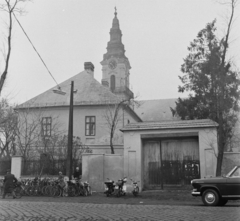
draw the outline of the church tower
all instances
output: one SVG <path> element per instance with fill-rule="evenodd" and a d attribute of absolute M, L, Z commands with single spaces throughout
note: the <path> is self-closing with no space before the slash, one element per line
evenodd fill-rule
<path fill-rule="evenodd" d="M 107 53 L 103 57 L 103 61 L 101 61 L 102 69 L 102 85 L 108 87 L 115 94 L 125 99 L 130 99 L 134 97 L 133 92 L 129 88 L 129 75 L 130 75 L 129 71 L 131 68 L 128 58 L 125 55 L 125 51 L 124 46 L 122 43 L 122 33 L 120 29 L 119 22 L 117 15 L 116 6 L 115 11 L 114 15 L 115 15 L 112 23 L 112 27 L 110 30 L 110 40 L 107 46 Z"/>

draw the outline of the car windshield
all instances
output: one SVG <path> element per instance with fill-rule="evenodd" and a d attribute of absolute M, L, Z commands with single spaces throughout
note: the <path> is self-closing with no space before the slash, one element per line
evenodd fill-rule
<path fill-rule="evenodd" d="M 231 177 L 240 177 L 240 167 L 238 167 L 231 175 Z"/>
<path fill-rule="evenodd" d="M 230 177 L 232 173 L 236 170 L 237 166 L 235 166 L 226 176 L 226 177 Z"/>

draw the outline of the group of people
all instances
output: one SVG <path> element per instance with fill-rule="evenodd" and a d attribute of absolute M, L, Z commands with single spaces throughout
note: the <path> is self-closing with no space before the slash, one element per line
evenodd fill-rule
<path fill-rule="evenodd" d="M 14 190 L 14 183 L 18 182 L 17 178 L 12 174 L 11 175 L 10 170 L 7 170 L 7 174 L 4 176 L 3 185 L 3 194 L 2 198 L 4 199 L 6 195 L 8 192 L 12 194 L 13 198 L 17 198 L 16 197 Z M 77 179 L 77 180 L 81 179 L 81 173 L 79 167 L 76 167 L 76 168 L 72 177 L 73 179 Z M 60 184 L 64 184 L 64 177 L 61 171 L 59 173 L 58 179 L 60 182 Z"/>

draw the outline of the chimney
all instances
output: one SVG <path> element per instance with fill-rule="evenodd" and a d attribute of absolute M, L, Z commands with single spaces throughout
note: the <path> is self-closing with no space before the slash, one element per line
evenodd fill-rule
<path fill-rule="evenodd" d="M 93 77 L 94 77 L 94 64 L 93 66 L 92 62 L 84 62 L 84 70 Z"/>

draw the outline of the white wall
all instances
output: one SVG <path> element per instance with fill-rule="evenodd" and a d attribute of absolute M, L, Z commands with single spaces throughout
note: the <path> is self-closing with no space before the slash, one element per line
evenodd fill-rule
<path fill-rule="evenodd" d="M 122 155 L 112 154 L 108 155 L 102 154 L 84 154 L 82 158 L 82 181 L 86 181 L 87 180 L 90 184 L 92 188 L 93 191 L 102 192 L 104 192 L 104 188 L 105 188 L 104 182 L 107 181 L 107 178 L 116 181 L 119 179 L 123 178 L 123 157 Z"/>
<path fill-rule="evenodd" d="M 109 153 L 110 147 L 110 130 L 104 117 L 104 115 L 108 106 L 100 105 L 99 106 L 93 105 L 89 105 L 87 106 L 74 106 L 73 127 L 73 132 L 74 136 L 80 137 L 82 143 L 89 146 L 94 152 L 92 153 Z M 54 122 L 58 124 L 57 129 L 67 135 L 68 131 L 69 115 L 69 107 L 47 107 L 49 108 L 31 109 L 30 110 L 29 118 L 33 118 L 34 115 L 38 115 L 39 112 L 41 117 L 51 117 L 56 121 Z M 119 122 L 115 131 L 113 142 L 116 147 L 116 153 L 123 154 L 123 134 L 120 130 L 123 126 L 127 124 L 128 120 L 131 122 L 136 122 L 136 117 L 132 115 L 129 111 L 125 110 L 120 110 L 119 115 L 121 116 L 121 120 Z M 85 116 L 96 116 L 96 136 L 85 136 Z M 23 111 L 24 110 L 19 110 L 19 112 Z"/>

